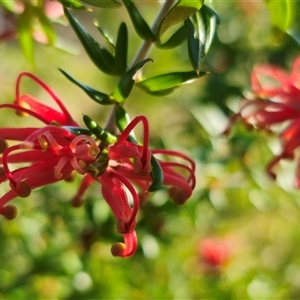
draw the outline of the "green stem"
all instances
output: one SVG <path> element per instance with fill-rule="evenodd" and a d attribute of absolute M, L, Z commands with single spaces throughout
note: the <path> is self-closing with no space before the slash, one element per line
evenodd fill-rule
<path fill-rule="evenodd" d="M 159 28 L 159 26 L 161 22 L 168 12 L 173 6 L 175 4 L 176 0 L 166 0 L 162 6 L 153 24 L 151 29 L 154 35 L 156 35 Z M 139 62 L 146 58 L 146 57 L 150 51 L 155 41 L 153 40 L 151 41 L 144 41 L 138 51 L 135 58 L 134 59 L 129 68 Z M 115 117 L 116 104 L 115 103 L 105 126 L 104 129 L 105 130 L 113 134 L 117 133 L 116 132 Z"/>
<path fill-rule="evenodd" d="M 154 22 L 151 29 L 154 35 L 155 36 L 156 36 L 159 26 L 161 22 L 168 12 L 172 7 L 176 1 L 174 0 L 167 0 L 163 5 Z M 144 41 L 141 46 L 136 56 L 131 65 L 132 66 L 146 58 L 147 55 L 151 49 L 155 41 L 151 40 L 149 41 Z"/>

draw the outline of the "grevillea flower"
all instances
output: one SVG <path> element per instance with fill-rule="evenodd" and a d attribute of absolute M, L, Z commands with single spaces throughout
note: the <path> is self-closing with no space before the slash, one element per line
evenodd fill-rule
<path fill-rule="evenodd" d="M 73 206 L 80 206 L 83 202 L 83 196 L 88 187 L 97 180 L 100 184 L 103 197 L 110 207 L 117 221 L 117 231 L 123 235 L 124 243 L 117 243 L 112 246 L 112 254 L 116 256 L 127 257 L 135 253 L 137 246 L 137 238 L 135 230 L 137 216 L 141 200 L 145 200 L 156 176 L 153 172 L 153 161 L 158 163 L 161 174 L 161 183 L 169 187 L 169 194 L 176 204 L 182 204 L 190 197 L 195 186 L 195 165 L 193 161 L 182 153 L 163 149 L 150 151 L 149 146 L 149 128 L 147 119 L 143 116 L 138 116 L 132 120 L 120 135 L 115 135 L 113 140 L 108 143 L 96 143 L 97 139 L 86 129 L 81 128 L 72 118 L 58 97 L 47 85 L 30 73 L 22 73 L 17 80 L 16 91 L 16 99 L 13 104 L 0 104 L 0 109 L 8 108 L 16 110 L 19 115 L 31 115 L 46 124 L 42 128 L 0 128 L 0 135 L 0 167 L 0 183 L 8 180 L 10 187 L 9 191 L 0 198 L 0 213 L 8 219 L 14 218 L 16 214 L 16 209 L 7 203 L 18 196 L 27 198 L 33 189 L 62 180 L 68 179 L 74 171 L 83 176 L 79 189 L 72 201 Z M 20 94 L 20 85 L 22 77 L 28 77 L 34 80 L 46 90 L 58 105 L 59 111 L 46 105 L 29 95 Z M 143 143 L 139 144 L 130 136 L 131 132 L 139 123 L 143 124 L 144 132 Z M 12 170 L 9 165 L 23 162 L 25 166 Z M 13 146 L 9 146 L 8 141 L 18 141 Z M 179 158 L 184 162 L 178 162 L 174 160 Z M 167 161 L 162 160 L 167 157 Z"/>
<path fill-rule="evenodd" d="M 91 173 L 86 176 L 81 185 L 75 198 L 77 202 L 82 203 L 82 198 L 85 191 L 93 182 L 92 177 L 96 177 L 102 186 L 102 195 L 112 210 L 117 220 L 117 231 L 123 235 L 125 243 L 117 243 L 112 246 L 112 255 L 125 257 L 130 256 L 135 252 L 137 244 L 137 238 L 134 230 L 138 211 L 141 199 L 146 199 L 153 180 L 151 172 L 151 156 L 158 155 L 166 156 L 169 158 L 180 158 L 188 164 L 171 161 L 164 161 L 161 159 L 157 159 L 163 174 L 162 184 L 169 186 L 169 195 L 176 204 L 183 204 L 190 197 L 195 186 L 195 164 L 190 158 L 179 152 L 162 149 L 151 150 L 148 148 L 149 138 L 149 129 L 147 119 L 143 116 L 136 116 L 121 134 L 118 138 L 116 142 L 108 146 L 107 153 L 104 150 L 100 155 L 99 160 L 90 164 Z M 128 137 L 130 133 L 139 122 L 142 122 L 144 126 L 144 133 L 143 146 L 129 141 Z M 133 204 L 132 208 L 128 205 L 127 194 L 124 189 L 125 187 L 131 196 Z M 97 176 L 91 175 L 94 170 L 101 172 Z"/>
<path fill-rule="evenodd" d="M 16 110 L 18 114 L 23 116 L 30 115 L 45 123 L 45 126 L 41 128 L 0 128 L 0 153 L 2 153 L 0 160 L 1 169 L 0 176 L 0 182 L 9 181 L 10 186 L 10 190 L 0 198 L 0 213 L 9 219 L 14 217 L 16 212 L 14 207 L 6 205 L 9 201 L 18 196 L 25 197 L 29 196 L 32 189 L 64 179 L 68 178 L 74 170 L 81 174 L 87 173 L 87 164 L 94 160 L 100 151 L 98 146 L 90 136 L 82 134 L 78 135 L 73 134 L 66 128 L 79 127 L 78 125 L 72 118 L 56 94 L 46 85 L 32 74 L 24 72 L 18 78 L 16 86 L 16 98 L 13 104 L 4 104 L 0 105 L 0 109 L 8 108 Z M 58 105 L 61 111 L 58 111 L 40 102 L 31 96 L 20 93 L 20 85 L 23 77 L 28 77 L 34 80 L 46 90 Z M 11 171 L 9 165 L 13 163 L 24 163 L 30 165 Z M 18 144 L 8 147 L 8 141 L 16 141 L 20 143 Z M 64 124 L 65 128 L 60 126 Z"/>
<path fill-rule="evenodd" d="M 274 157 L 267 166 L 267 171 L 272 178 L 277 178 L 272 168 L 282 159 L 293 159 L 295 150 L 300 146 L 300 56 L 294 61 L 290 75 L 285 70 L 273 65 L 262 65 L 254 68 L 251 77 L 252 90 L 254 94 L 254 99 L 242 99 L 244 100 L 239 112 L 232 117 L 229 128 L 238 118 L 246 124 L 258 129 L 266 130 L 270 132 L 277 132 L 278 126 L 273 125 L 282 125 L 282 129 L 279 136 L 282 146 L 282 150 L 280 154 Z M 300 188 L 300 163 L 298 163 L 296 179 L 296 186 Z"/>
<path fill-rule="evenodd" d="M 214 238 L 205 238 L 200 242 L 198 250 L 198 254 L 201 262 L 203 265 L 205 270 L 209 272 L 215 272 L 220 271 L 220 270 L 229 259 L 230 255 L 230 249 L 229 244 L 227 241 Z"/>

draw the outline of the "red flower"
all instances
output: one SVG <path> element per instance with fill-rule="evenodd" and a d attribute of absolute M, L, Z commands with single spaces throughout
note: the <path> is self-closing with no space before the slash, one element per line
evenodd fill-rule
<path fill-rule="evenodd" d="M 300 57 L 293 62 L 292 70 L 290 74 L 286 73 L 284 69 L 271 65 L 264 65 L 254 68 L 251 77 L 252 88 L 255 98 L 251 100 L 245 98 L 243 104 L 238 113 L 231 118 L 230 127 L 237 119 L 241 119 L 246 124 L 252 126 L 258 129 L 262 129 L 274 132 L 275 130 L 273 125 L 283 123 L 284 127 L 279 136 L 282 146 L 282 151 L 278 156 L 274 157 L 267 167 L 268 172 L 273 178 L 277 178 L 272 168 L 282 159 L 287 158 L 291 159 L 294 158 L 294 151 L 300 146 Z M 300 165 L 297 171 L 296 187 L 300 187 Z"/>
<path fill-rule="evenodd" d="M 143 116 L 136 117 L 115 140 L 116 141 L 107 146 L 97 145 L 95 140 L 88 134 L 81 134 L 84 130 L 74 121 L 55 93 L 45 84 L 34 76 L 28 73 L 23 73 L 18 77 L 16 92 L 16 101 L 12 104 L 2 104 L 0 108 L 8 108 L 15 109 L 20 115 L 28 114 L 40 120 L 46 124 L 43 128 L 0 128 L 0 153 L 4 153 L 0 159 L 0 183 L 8 181 L 10 185 L 10 190 L 0 198 L 0 214 L 11 220 L 16 214 L 15 207 L 6 204 L 17 196 L 28 197 L 32 189 L 69 178 L 74 170 L 84 176 L 78 191 L 72 202 L 74 206 L 80 206 L 83 202 L 83 194 L 94 181 L 98 181 L 102 187 L 102 195 L 110 207 L 117 221 L 117 231 L 123 235 L 124 243 L 116 243 L 112 248 L 112 255 L 126 257 L 133 255 L 137 247 L 137 239 L 135 231 L 136 219 L 140 204 L 140 198 L 146 199 L 155 176 L 152 172 L 152 161 L 155 155 L 163 155 L 172 158 L 180 158 L 189 164 L 176 162 L 171 160 L 165 161 L 161 159 L 156 160 L 160 167 L 163 177 L 162 183 L 169 186 L 170 197 L 178 204 L 182 204 L 190 197 L 195 186 L 195 164 L 191 159 L 178 152 L 167 150 L 149 150 L 149 128 L 147 119 Z M 31 78 L 43 87 L 52 97 L 59 107 L 60 111 L 43 104 L 29 95 L 20 95 L 20 81 L 25 76 Z M 139 122 L 143 124 L 144 130 L 143 143 L 140 145 L 128 137 Z M 26 166 L 12 171 L 8 165 L 16 163 L 26 163 Z M 9 147 L 7 141 L 17 141 L 21 143 Z"/>
<path fill-rule="evenodd" d="M 229 244 L 225 241 L 217 239 L 209 238 L 205 238 L 207 239 L 202 240 L 200 244 L 199 245 L 199 250 L 198 248 L 200 258 L 202 263 L 203 263 L 206 270 L 210 272 L 212 272 L 219 271 L 222 266 L 228 261 L 230 254 Z"/>
<path fill-rule="evenodd" d="M 125 257 L 130 256 L 135 252 L 137 244 L 136 235 L 134 230 L 141 197 L 144 199 L 147 198 L 148 190 L 152 183 L 151 170 L 151 155 L 161 154 L 174 158 L 178 157 L 188 162 L 188 165 L 176 162 L 158 160 L 163 173 L 163 185 L 170 185 L 169 194 L 176 204 L 183 204 L 190 197 L 195 186 L 195 166 L 194 162 L 183 154 L 175 151 L 163 150 L 154 150 L 150 151 L 148 147 L 149 135 L 148 120 L 143 116 L 138 116 L 131 122 L 121 134 L 116 142 L 108 147 L 107 157 L 105 152 L 100 160 L 90 164 L 91 170 L 101 170 L 102 175 L 98 175 L 97 180 L 102 184 L 102 195 L 112 210 L 117 220 L 117 229 L 119 233 L 123 234 L 125 244 L 119 243 L 115 244 L 112 248 L 113 255 Z M 130 133 L 139 122 L 142 122 L 144 126 L 144 140 L 142 146 L 127 140 Z M 74 199 L 81 203 L 83 194 L 92 183 L 91 176 L 89 173 L 82 182 L 77 194 Z M 133 202 L 133 209 L 129 206 L 126 191 L 125 193 L 124 188 L 128 190 L 131 195 Z M 139 188 L 139 195 L 133 185 L 133 184 Z M 103 166 L 105 166 L 105 170 L 103 173 Z M 182 175 L 186 172 L 186 176 Z"/>
<path fill-rule="evenodd" d="M 24 115 L 28 114 L 44 122 L 46 126 L 39 128 L 0 128 L 0 153 L 4 153 L 0 159 L 1 170 L 0 175 L 0 182 L 9 181 L 11 189 L 4 195 L 0 199 L 0 213 L 9 219 L 14 217 L 16 212 L 14 208 L 6 205 L 9 201 L 18 196 L 25 197 L 29 196 L 32 189 L 48 184 L 68 178 L 74 170 L 80 174 L 84 174 L 88 171 L 87 167 L 90 162 L 95 160 L 100 151 L 98 146 L 90 136 L 86 135 L 76 135 L 60 125 L 73 126 L 79 126 L 72 118 L 56 94 L 46 85 L 32 74 L 24 72 L 18 78 L 16 88 L 16 99 L 13 104 L 4 104 L 0 105 L 0 109 L 7 108 L 15 109 L 19 114 Z M 52 97 L 60 108 L 61 112 L 41 103 L 29 95 L 24 95 L 20 94 L 20 85 L 21 81 L 24 76 L 32 79 L 42 86 Z M 26 163 L 30 165 L 12 171 L 10 170 L 9 165 L 14 163 Z M 17 141 L 21 143 L 8 147 L 8 141 Z"/>

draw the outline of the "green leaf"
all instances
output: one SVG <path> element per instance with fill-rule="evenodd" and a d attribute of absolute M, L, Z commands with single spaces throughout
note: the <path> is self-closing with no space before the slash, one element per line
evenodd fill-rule
<path fill-rule="evenodd" d="M 157 190 L 162 186 L 164 178 L 164 175 L 161 167 L 156 158 L 152 155 L 151 156 L 151 173 L 150 173 L 152 180 L 152 182 L 149 188 L 148 189 L 149 192 L 153 192 Z"/>
<path fill-rule="evenodd" d="M 127 126 L 130 122 L 130 118 L 129 116 L 123 107 L 119 105 L 117 105 L 115 109 L 115 116 L 116 124 L 121 133 L 122 132 L 123 132 Z"/>
<path fill-rule="evenodd" d="M 92 135 L 91 131 L 85 128 L 78 127 L 72 126 L 63 126 L 61 127 L 72 133 L 75 135 L 86 135 L 90 136 Z"/>
<path fill-rule="evenodd" d="M 205 75 L 207 72 L 202 72 L 198 73 L 194 71 L 188 72 L 177 72 L 165 74 L 160 75 L 146 79 L 135 84 L 140 88 L 151 95 L 159 96 L 170 94 L 173 90 L 183 84 L 188 82 L 199 78 Z"/>
<path fill-rule="evenodd" d="M 34 63 L 34 43 L 31 31 L 32 31 L 32 11 L 31 6 L 25 6 L 25 8 L 21 15 L 19 17 L 17 28 L 18 28 L 19 42 L 22 50 L 27 60 L 31 62 L 32 63 Z"/>
<path fill-rule="evenodd" d="M 156 46 L 159 48 L 164 49 L 168 49 L 176 47 L 182 43 L 187 37 L 187 31 L 185 27 L 183 26 L 182 25 L 168 40 L 168 41 L 162 44 L 161 45 L 161 41 L 158 39 L 156 42 Z"/>
<path fill-rule="evenodd" d="M 117 41 L 115 51 L 115 69 L 117 73 L 121 76 L 125 74 L 127 67 L 127 62 L 128 42 L 128 33 L 126 23 L 122 22 L 119 28 Z"/>
<path fill-rule="evenodd" d="M 136 74 L 147 62 L 152 61 L 151 59 L 147 58 L 140 62 L 135 65 L 129 70 L 126 73 L 121 79 L 117 87 L 111 96 L 116 102 L 120 103 L 124 103 L 125 101 L 128 97 L 134 85 L 135 79 L 134 77 Z"/>
<path fill-rule="evenodd" d="M 66 15 L 71 25 L 78 37 L 86 52 L 95 65 L 103 72 L 110 75 L 116 75 L 114 68 L 114 58 L 112 54 L 107 50 L 99 45 L 89 34 L 85 29 L 78 21 L 68 10 L 69 9 L 64 8 L 65 15 Z"/>
<path fill-rule="evenodd" d="M 51 24 L 51 22 L 48 18 L 44 13 L 44 9 L 41 7 L 36 7 L 36 8 L 35 12 L 38 17 L 39 20 L 43 30 L 47 38 L 48 42 L 50 45 L 54 45 L 55 44 L 56 34 Z"/>
<path fill-rule="evenodd" d="M 122 6 L 122 4 L 114 0 L 80 0 L 83 2 L 96 7 L 107 8 L 118 8 Z"/>
<path fill-rule="evenodd" d="M 110 105 L 115 103 L 110 97 L 109 95 L 102 93 L 90 87 L 79 82 L 69 75 L 68 73 L 61 69 L 58 70 L 68 79 L 83 90 L 90 98 L 99 104 L 104 105 Z"/>
<path fill-rule="evenodd" d="M 108 144 L 111 144 L 117 141 L 117 138 L 113 135 L 106 131 L 97 124 L 96 122 L 86 115 L 83 115 L 83 120 L 85 124 L 91 132 L 95 135 L 97 139 Z"/>
<path fill-rule="evenodd" d="M 149 41 L 154 40 L 154 36 L 149 26 L 142 16 L 141 15 L 134 4 L 131 0 L 122 0 L 122 1 L 126 8 L 128 12 L 131 19 L 133 25 L 138 35 L 144 40 Z"/>
<path fill-rule="evenodd" d="M 188 31 L 188 50 L 190 61 L 195 71 L 199 72 L 202 64 L 207 54 L 213 40 L 216 30 L 216 25 L 218 21 L 218 17 L 216 13 L 211 9 L 204 4 L 201 9 L 195 14 L 185 21 L 185 25 Z"/>
<path fill-rule="evenodd" d="M 74 0 L 57 0 L 65 7 L 81 10 L 90 10 L 90 9 L 84 6 L 80 1 Z"/>
<path fill-rule="evenodd" d="M 159 27 L 157 38 L 160 39 L 167 29 L 185 20 L 195 13 L 202 7 L 204 0 L 197 0 L 193 1 L 189 0 L 181 0 L 176 3 L 176 4 L 167 14 L 162 21 Z"/>
<path fill-rule="evenodd" d="M 107 43 L 110 49 L 113 49 L 111 50 L 115 51 L 115 46 L 109 35 L 101 28 L 99 24 L 95 23 L 95 27 L 96 26 L 100 33 Z"/>
<path fill-rule="evenodd" d="M 0 0 L 0 5 L 4 8 L 10 12 L 15 13 L 13 14 L 17 14 L 19 13 L 18 10 L 17 6 L 15 1 Z"/>
<path fill-rule="evenodd" d="M 115 110 L 115 117 L 117 128 L 121 131 L 119 132 L 123 132 L 130 122 L 131 121 L 129 116 L 123 107 L 119 105 L 116 105 Z M 128 139 L 130 142 L 138 144 L 136 139 L 133 130 L 128 138 Z"/>
<path fill-rule="evenodd" d="M 272 0 L 265 0 L 268 9 L 270 14 L 271 22 L 272 26 L 276 27 L 284 32 L 288 30 L 295 23 L 297 16 L 298 9 L 297 5 L 297 1 L 285 0 L 276 1 Z"/>

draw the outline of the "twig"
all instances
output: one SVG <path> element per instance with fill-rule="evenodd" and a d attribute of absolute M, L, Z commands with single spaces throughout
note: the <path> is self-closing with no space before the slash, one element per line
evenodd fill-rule
<path fill-rule="evenodd" d="M 162 6 L 153 24 L 151 29 L 154 35 L 156 35 L 159 28 L 159 26 L 161 22 L 165 16 L 172 7 L 176 1 L 174 0 L 166 0 Z M 144 41 L 138 51 L 130 67 L 141 61 L 146 58 L 147 55 L 151 49 L 155 41 L 153 40 L 149 40 L 151 41 Z M 112 133 L 116 133 L 115 116 L 116 105 L 115 103 L 111 112 L 104 129 L 109 132 Z"/>

